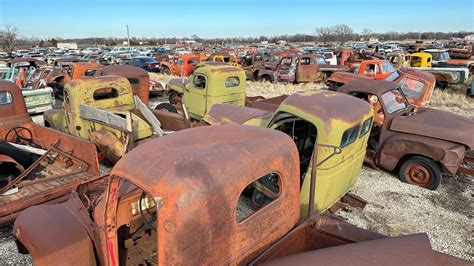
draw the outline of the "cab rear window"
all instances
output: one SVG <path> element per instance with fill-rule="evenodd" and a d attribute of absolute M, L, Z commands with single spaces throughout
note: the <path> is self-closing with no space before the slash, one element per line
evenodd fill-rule
<path fill-rule="evenodd" d="M 117 90 L 115 88 L 111 88 L 109 87 L 107 88 L 101 88 L 94 91 L 93 95 L 93 99 L 96 100 L 102 100 L 114 98 L 117 98 L 119 94 Z"/>
<path fill-rule="evenodd" d="M 232 77 L 228 77 L 225 82 L 225 86 L 228 87 L 234 87 L 239 86 L 240 82 L 240 81 L 239 77 L 235 76 L 230 76 Z"/>
<path fill-rule="evenodd" d="M 0 92 L 0 105 L 3 105 L 12 103 L 13 99 L 11 93 L 7 91 L 3 91 L 5 92 Z"/>
<path fill-rule="evenodd" d="M 357 138 L 359 133 L 360 125 L 357 125 L 357 126 L 350 128 L 345 131 L 342 136 L 340 147 L 342 148 L 354 142 Z"/>

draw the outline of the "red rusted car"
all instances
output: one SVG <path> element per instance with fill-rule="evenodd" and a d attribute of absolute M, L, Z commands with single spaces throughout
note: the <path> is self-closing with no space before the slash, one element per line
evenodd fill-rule
<path fill-rule="evenodd" d="M 435 109 L 421 107 L 417 108 L 409 104 L 399 84 L 393 82 L 363 79 L 359 79 L 348 82 L 337 90 L 365 100 L 372 104 L 381 116 L 380 123 L 375 122 L 371 131 L 365 161 L 389 171 L 398 171 L 398 177 L 401 181 L 434 190 L 439 186 L 443 173 L 455 174 L 459 172 L 467 174 L 474 175 L 474 170 L 463 166 L 474 162 L 468 153 L 474 149 L 474 139 L 471 134 L 474 130 L 474 122 L 467 118 L 451 113 Z"/>
<path fill-rule="evenodd" d="M 225 265 L 273 263 L 273 258 L 294 265 L 313 263 L 344 265 L 351 263 L 366 265 L 427 265 L 463 263 L 462 260 L 433 251 L 426 235 L 422 234 L 395 238 L 391 238 L 359 228 L 329 216 L 322 216 L 314 212 L 314 190 L 311 195 L 307 219 L 299 223 L 300 177 L 298 151 L 292 139 L 283 133 L 274 130 L 256 127 L 229 125 L 194 128 L 153 140 L 131 151 L 115 166 L 110 175 L 84 183 L 72 192 L 70 199 L 67 203 L 33 207 L 23 212 L 14 223 L 14 234 L 21 252 L 30 252 L 36 265 L 66 264 L 99 265 Z M 253 189 L 264 187 L 273 195 L 270 201 L 257 208 L 248 207 L 249 197 Z M 317 171 L 313 170 L 310 183 L 315 184 Z"/>
<path fill-rule="evenodd" d="M 27 112 L 22 93 L 16 84 L 6 81 L 0 81 L 0 224 L 14 220 L 21 211 L 27 207 L 48 202 L 53 203 L 62 202 L 67 200 L 71 190 L 81 183 L 99 174 L 96 147 L 91 143 L 33 123 Z"/>
<path fill-rule="evenodd" d="M 410 68 L 401 68 L 394 72 L 387 78 L 385 80 L 394 82 L 399 84 L 409 103 L 417 107 L 424 107 L 429 105 L 431 97 L 436 81 L 434 75 L 428 72 L 420 71 Z M 351 73 L 337 72 L 330 76 L 326 82 L 327 85 L 339 87 L 353 80 L 361 79 L 364 80 L 370 80 L 370 78 L 364 77 Z"/>

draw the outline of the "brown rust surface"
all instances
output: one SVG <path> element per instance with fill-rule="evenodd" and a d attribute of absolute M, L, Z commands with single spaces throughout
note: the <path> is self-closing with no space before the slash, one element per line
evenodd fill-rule
<path fill-rule="evenodd" d="M 0 80 L 0 92 L 8 92 L 12 95 L 13 102 L 9 104 L 0 104 L 0 128 L 9 125 L 20 124 L 24 122 L 28 122 L 32 120 L 31 119 L 27 112 L 27 110 L 22 93 L 19 87 L 15 83 L 8 81 Z"/>
<path fill-rule="evenodd" d="M 398 116 L 394 118 L 391 123 L 390 130 L 401 132 L 409 133 L 450 141 L 454 143 L 459 143 L 465 145 L 472 150 L 474 149 L 474 138 L 473 134 L 474 130 L 474 122 L 467 118 L 452 113 L 430 108 L 420 108 L 415 115 L 407 116 Z"/>
<path fill-rule="evenodd" d="M 272 112 L 254 108 L 237 106 L 229 104 L 214 104 L 209 111 L 205 116 L 203 120 L 212 125 L 227 124 L 242 124 L 249 120 L 254 118 L 261 117 L 267 118 L 271 116 Z"/>
<path fill-rule="evenodd" d="M 313 117 L 317 117 L 322 120 L 328 123 L 333 119 L 338 119 L 352 123 L 360 120 L 360 118 L 369 113 L 371 108 L 369 104 L 362 100 L 348 95 L 337 92 L 321 90 L 322 91 L 315 91 L 303 93 L 296 93 L 285 99 L 282 103 L 286 105 L 291 106 Z"/>
<path fill-rule="evenodd" d="M 128 153 L 112 170 L 112 175 L 123 177 L 143 188 L 154 198 L 158 197 L 162 199 L 163 204 L 159 211 L 157 224 L 160 235 L 158 239 L 158 264 L 235 264 L 247 256 L 251 256 L 291 229 L 299 218 L 299 192 L 299 171 L 297 150 L 291 139 L 283 133 L 263 128 L 227 125 L 217 127 L 201 127 L 182 131 L 152 140 Z M 239 224 L 236 220 L 236 209 L 238 198 L 245 187 L 270 172 L 277 172 L 281 179 L 281 192 L 279 198 Z"/>

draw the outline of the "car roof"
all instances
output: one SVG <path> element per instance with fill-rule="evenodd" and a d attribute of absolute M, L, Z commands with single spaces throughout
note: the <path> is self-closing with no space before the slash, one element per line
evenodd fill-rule
<path fill-rule="evenodd" d="M 275 130 L 259 127 L 236 125 L 226 125 L 222 126 L 205 126 L 179 131 L 172 134 L 150 140 L 145 145 L 141 145 L 126 154 L 113 168 L 111 174 L 126 179 L 150 193 L 155 197 L 163 197 L 173 191 L 179 191 L 183 194 L 175 196 L 182 199 L 189 198 L 196 199 L 219 193 L 238 184 L 243 188 L 250 183 L 257 173 L 263 170 L 268 171 L 265 166 L 275 164 L 271 162 L 280 155 L 288 156 L 288 160 L 298 160 L 295 156 L 296 148 L 291 139 L 285 134 Z M 278 172 L 279 168 L 270 170 Z M 197 189 L 189 189 L 193 186 Z"/>
<path fill-rule="evenodd" d="M 398 88 L 399 84 L 389 81 L 382 80 L 362 79 L 358 79 L 348 82 L 337 90 L 345 93 L 354 92 L 361 92 L 373 94 L 380 96 L 381 95 L 388 91 L 390 91 Z"/>

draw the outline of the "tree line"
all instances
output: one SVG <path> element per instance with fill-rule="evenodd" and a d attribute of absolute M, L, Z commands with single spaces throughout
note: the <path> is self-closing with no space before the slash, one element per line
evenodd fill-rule
<path fill-rule="evenodd" d="M 380 41 L 417 40 L 434 40 L 432 39 L 444 40 L 452 38 L 463 38 L 468 35 L 474 34 L 472 31 L 445 32 L 401 32 L 391 31 L 383 33 L 374 32 L 369 29 L 364 29 L 359 33 L 354 31 L 349 25 L 343 24 L 338 25 L 317 27 L 313 34 L 301 34 L 270 36 L 246 37 L 220 38 L 201 38 L 195 34 L 189 37 L 181 38 L 174 37 L 168 38 L 144 38 L 132 37 L 129 44 L 133 46 L 146 45 L 144 46 L 157 45 L 174 44 L 181 41 L 193 40 L 197 42 L 210 45 L 221 44 L 246 44 L 259 43 L 265 41 L 272 43 L 280 41 L 293 42 L 319 42 L 323 43 L 334 42 L 344 43 L 350 41 L 368 40 L 370 38 L 376 38 Z M 74 38 L 53 38 L 47 39 L 19 37 L 19 32 L 14 26 L 8 25 L 4 25 L 0 31 L 0 48 L 4 51 L 9 52 L 21 48 L 44 47 L 56 47 L 58 42 L 74 42 L 81 46 L 109 46 L 122 45 L 128 38 L 106 37 Z"/>

